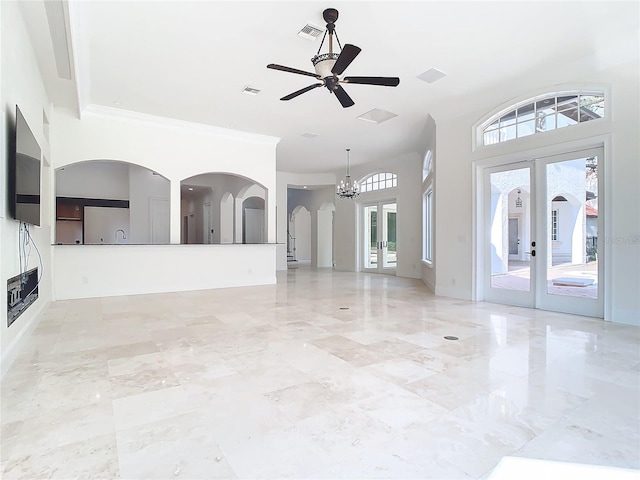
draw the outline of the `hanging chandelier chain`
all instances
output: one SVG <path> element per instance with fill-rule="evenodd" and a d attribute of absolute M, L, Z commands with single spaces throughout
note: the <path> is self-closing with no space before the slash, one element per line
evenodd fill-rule
<path fill-rule="evenodd" d="M 346 149 L 347 155 L 347 163 L 346 176 L 349 177 L 350 177 L 350 149 Z"/>
<path fill-rule="evenodd" d="M 316 55 L 319 55 L 322 47 L 324 43 L 327 33 L 327 32 L 326 28 L 320 45 L 318 51 Z"/>
<path fill-rule="evenodd" d="M 339 39 L 337 32 L 337 31 L 334 30 L 334 33 L 339 47 L 342 52 L 342 46 Z"/>
<path fill-rule="evenodd" d="M 357 183 L 351 180 L 350 175 L 350 149 L 346 149 L 347 155 L 346 175 L 344 180 L 340 181 L 340 184 L 336 186 L 336 195 L 340 198 L 348 198 L 353 199 L 359 196 L 359 187 Z"/>

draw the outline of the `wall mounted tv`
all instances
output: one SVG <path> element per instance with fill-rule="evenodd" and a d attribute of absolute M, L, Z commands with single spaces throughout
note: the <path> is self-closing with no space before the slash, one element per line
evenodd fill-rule
<path fill-rule="evenodd" d="M 41 180 L 41 150 L 35 137 L 19 108 L 16 105 L 16 115 L 15 134 L 12 139 L 14 143 L 10 146 L 9 171 L 9 204 L 11 216 L 18 221 L 39 226 L 40 222 L 41 198 L 40 192 Z"/>

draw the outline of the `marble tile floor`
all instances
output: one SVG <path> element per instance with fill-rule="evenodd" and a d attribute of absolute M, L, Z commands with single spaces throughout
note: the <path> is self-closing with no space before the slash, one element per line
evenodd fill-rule
<path fill-rule="evenodd" d="M 379 275 L 334 272 L 303 267 L 278 273 L 278 285 L 54 302 L 1 383 L 0 473 L 2 478 L 160 479 L 249 478 L 486 478 L 503 456 L 511 456 L 640 469 L 640 328 L 606 323 L 600 320 L 548 312 L 435 297 L 419 281 Z M 443 339 L 448 334 L 460 337 L 456 342 Z"/>

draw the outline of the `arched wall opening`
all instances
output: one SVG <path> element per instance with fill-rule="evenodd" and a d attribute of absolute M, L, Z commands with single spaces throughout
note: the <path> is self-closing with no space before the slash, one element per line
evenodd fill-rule
<path fill-rule="evenodd" d="M 265 243 L 267 239 L 266 227 L 267 223 L 266 211 L 267 193 L 266 189 L 251 179 L 238 175 L 223 173 L 210 172 L 196 175 L 182 180 L 180 187 L 181 243 L 214 244 L 227 243 Z M 245 201 L 252 198 L 260 199 L 260 207 L 254 208 L 257 204 L 249 202 L 245 206 Z M 247 225 L 252 226 L 248 239 L 245 234 Z M 250 209 L 247 222 L 246 208 Z"/>
<path fill-rule="evenodd" d="M 303 206 L 296 206 L 293 210 L 291 215 L 289 227 L 289 232 L 294 242 L 293 246 L 294 256 L 297 261 L 304 262 L 311 262 L 311 213 Z"/>
<path fill-rule="evenodd" d="M 170 215 L 169 211 L 170 195 L 170 181 L 156 172 L 131 162 L 116 160 L 87 160 L 59 167 L 55 172 L 56 224 L 55 244 L 169 244 Z"/>

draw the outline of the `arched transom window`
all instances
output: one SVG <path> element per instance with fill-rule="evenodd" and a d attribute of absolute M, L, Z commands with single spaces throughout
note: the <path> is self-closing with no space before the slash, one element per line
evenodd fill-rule
<path fill-rule="evenodd" d="M 393 173 L 387 173 L 377 173 L 370 176 L 363 180 L 360 184 L 360 190 L 362 193 L 372 191 L 395 187 L 397 186 L 397 175 Z"/>
<path fill-rule="evenodd" d="M 602 118 L 605 112 L 605 100 L 603 92 L 566 92 L 561 94 L 533 98 L 509 107 L 493 117 L 483 124 L 482 133 L 482 145 L 491 145 L 543 132 Z"/>

